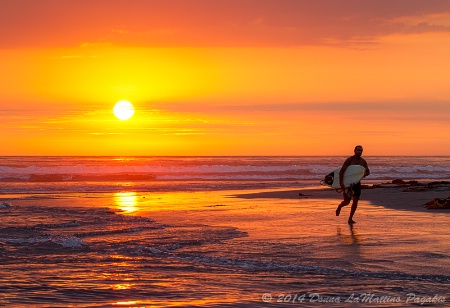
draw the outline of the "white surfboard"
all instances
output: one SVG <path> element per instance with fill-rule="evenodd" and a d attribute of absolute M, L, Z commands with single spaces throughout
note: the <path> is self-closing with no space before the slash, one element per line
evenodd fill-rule
<path fill-rule="evenodd" d="M 344 174 L 343 183 L 346 188 L 351 186 L 357 183 L 364 177 L 366 169 L 362 166 L 358 165 L 349 165 Z M 325 185 L 336 189 L 340 188 L 339 177 L 339 173 L 341 169 L 340 167 L 332 172 L 326 175 L 325 177 L 321 182 L 322 185 Z"/>

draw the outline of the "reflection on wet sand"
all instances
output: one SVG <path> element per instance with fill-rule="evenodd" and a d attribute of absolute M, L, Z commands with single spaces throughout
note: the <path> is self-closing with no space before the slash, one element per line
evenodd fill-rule
<path fill-rule="evenodd" d="M 343 231 L 339 225 L 337 228 L 337 236 L 339 241 L 342 245 L 339 246 L 341 251 L 343 252 L 343 258 L 350 261 L 354 263 L 362 260 L 363 258 L 361 253 L 363 245 L 363 241 L 361 237 L 357 232 L 355 227 L 351 224 L 348 225 L 349 230 L 349 234 Z"/>
<path fill-rule="evenodd" d="M 356 229 L 353 224 L 349 224 L 348 226 L 350 234 L 351 235 L 343 234 L 342 230 L 340 226 L 337 226 L 337 235 L 342 244 L 349 245 L 361 245 L 362 241 L 361 236 L 357 233 Z"/>
<path fill-rule="evenodd" d="M 136 192 L 116 192 L 118 193 L 114 193 L 114 201 L 118 208 L 119 209 L 124 212 L 129 213 L 135 212 L 138 210 L 137 203 L 137 199 Z"/>

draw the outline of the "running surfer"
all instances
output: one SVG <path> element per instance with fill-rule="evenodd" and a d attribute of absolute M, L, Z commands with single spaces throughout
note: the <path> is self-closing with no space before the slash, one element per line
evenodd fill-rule
<path fill-rule="evenodd" d="M 343 207 L 349 204 L 353 195 L 353 201 L 349 218 L 348 223 L 351 224 L 356 223 L 353 220 L 353 216 L 356 211 L 360 195 L 361 195 L 361 182 L 359 182 L 354 185 L 346 191 L 345 185 L 343 184 L 343 180 L 344 174 L 348 166 L 353 165 L 358 165 L 362 166 L 366 169 L 365 172 L 364 177 L 368 176 L 370 173 L 366 160 L 362 158 L 363 146 L 359 145 L 354 148 L 354 155 L 346 159 L 339 173 L 339 181 L 341 188 L 343 192 L 343 201 L 339 205 L 336 210 L 336 216 L 339 216 L 342 208 Z"/>

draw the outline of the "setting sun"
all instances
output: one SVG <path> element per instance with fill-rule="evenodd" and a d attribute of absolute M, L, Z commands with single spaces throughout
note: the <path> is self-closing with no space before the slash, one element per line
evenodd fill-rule
<path fill-rule="evenodd" d="M 450 90 L 448 84 L 450 37 L 450 1 L 431 0 L 410 6 L 403 0 L 387 1 L 396 3 L 394 11 L 375 0 L 345 2 L 300 0 L 296 1 L 245 1 L 245 6 L 238 1 L 216 0 L 199 0 L 192 6 L 190 1 L 129 0 L 125 1 L 55 1 L 0 1 L 0 72 L 0 118 L 3 155 L 228 155 L 345 155 L 356 139 L 371 150 L 371 155 L 450 155 L 450 129 Z M 336 132 L 350 138 L 336 138 Z"/>
<path fill-rule="evenodd" d="M 129 102 L 125 100 L 123 100 L 116 103 L 113 109 L 113 112 L 116 117 L 121 120 L 127 120 L 131 118 L 134 114 L 134 106 Z"/>

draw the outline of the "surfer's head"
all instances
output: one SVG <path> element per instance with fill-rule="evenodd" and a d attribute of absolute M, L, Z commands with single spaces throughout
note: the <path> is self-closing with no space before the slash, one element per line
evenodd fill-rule
<path fill-rule="evenodd" d="M 354 150 L 355 155 L 360 156 L 361 156 L 363 151 L 363 147 L 361 145 L 357 145 Z"/>

